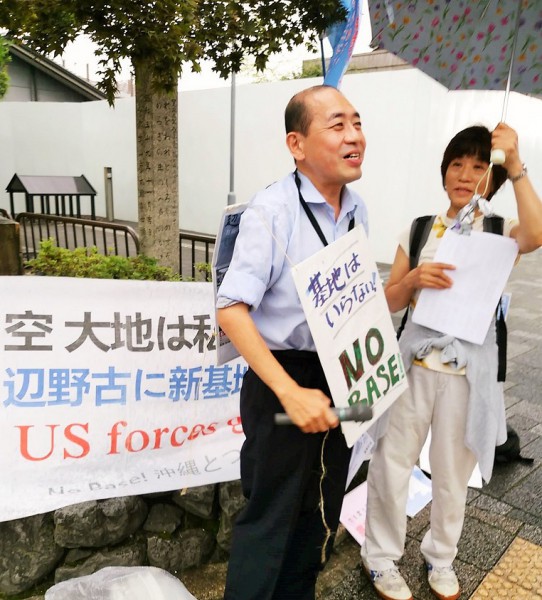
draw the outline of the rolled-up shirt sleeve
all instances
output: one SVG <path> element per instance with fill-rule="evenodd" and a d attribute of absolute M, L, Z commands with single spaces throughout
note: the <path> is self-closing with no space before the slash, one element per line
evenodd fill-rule
<path fill-rule="evenodd" d="M 281 272 L 285 258 L 286 230 L 287 229 L 284 217 L 273 205 L 265 205 L 256 198 L 242 214 L 239 231 L 230 265 L 217 293 L 217 308 L 223 308 L 239 302 L 246 304 L 254 310 L 258 307 L 267 289 L 273 284 L 274 280 Z"/>

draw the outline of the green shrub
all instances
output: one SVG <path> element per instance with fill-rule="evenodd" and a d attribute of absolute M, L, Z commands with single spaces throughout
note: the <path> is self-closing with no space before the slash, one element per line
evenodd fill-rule
<path fill-rule="evenodd" d="M 318 64 L 310 63 L 303 66 L 301 73 L 298 78 L 309 78 L 322 77 L 323 75 L 322 65 Z"/>
<path fill-rule="evenodd" d="M 199 262 L 195 263 L 195 267 L 196 271 L 200 274 L 205 281 L 212 281 L 212 264 L 205 262 Z"/>
<path fill-rule="evenodd" d="M 158 265 L 155 259 L 142 255 L 128 257 L 100 254 L 96 247 L 86 248 L 82 247 L 71 250 L 58 247 L 54 239 L 41 241 L 37 257 L 26 262 L 25 266 L 31 273 L 48 276 L 78 277 L 85 278 L 114 279 L 150 280 L 161 281 L 180 281 L 181 277 L 169 268 Z"/>

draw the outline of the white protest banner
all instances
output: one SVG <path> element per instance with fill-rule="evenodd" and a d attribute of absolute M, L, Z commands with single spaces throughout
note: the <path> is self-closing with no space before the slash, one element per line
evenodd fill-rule
<path fill-rule="evenodd" d="M 373 420 L 364 423 L 342 422 L 342 428 L 349 447 L 357 440 L 408 386 L 395 332 L 384 294 L 381 281 L 363 227 L 360 225 L 319 252 L 296 266 L 292 271 L 297 290 L 336 406 L 343 407 L 359 403 L 373 408 Z"/>
<path fill-rule="evenodd" d="M 180 489 L 239 478 L 239 451 L 244 438 L 240 422 L 238 396 L 246 364 L 240 359 L 220 367 L 216 363 L 213 291 L 211 283 L 191 283 L 99 280 L 28 276 L 0 278 L 0 473 L 0 521 L 38 514 L 83 501 Z"/>

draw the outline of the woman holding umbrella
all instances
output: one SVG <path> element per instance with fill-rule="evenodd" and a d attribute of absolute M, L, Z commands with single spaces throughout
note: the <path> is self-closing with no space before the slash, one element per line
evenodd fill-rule
<path fill-rule="evenodd" d="M 477 462 L 486 482 L 490 480 L 494 447 L 507 439 L 502 385 L 497 382 L 497 353 L 494 327 L 490 327 L 482 346 L 460 340 L 446 341 L 444 334 L 414 324 L 409 317 L 399 341 L 410 387 L 389 409 L 389 423 L 385 433 L 378 441 L 369 467 L 366 539 L 361 553 L 363 566 L 379 595 L 387 600 L 409 600 L 413 596 L 394 563 L 403 555 L 406 532 L 406 505 L 410 475 L 431 427 L 430 459 L 433 495 L 430 526 L 421 543 L 431 590 L 441 600 L 458 599 L 460 587 L 452 565 L 463 526 L 468 483 Z M 476 193 L 489 200 L 507 178 L 513 184 L 519 220 L 504 219 L 503 234 L 515 239 L 520 253 L 528 253 L 542 246 L 542 203 L 529 180 L 527 169 L 520 159 L 517 133 L 502 122 L 492 133 L 482 126 L 469 127 L 452 138 L 444 153 L 441 167 L 442 181 L 450 202 L 447 211 L 436 217 L 420 254 L 418 266 L 411 268 L 409 256 L 409 229 L 401 238 L 385 290 L 390 312 L 414 305 L 421 288 L 446 289 L 453 285 L 449 273 L 454 265 L 433 262 L 433 257 L 445 230 L 450 227 L 465 227 L 464 216 L 473 204 L 471 200 Z M 466 357 L 464 363 L 442 363 L 449 342 Z M 489 168 L 491 148 L 500 148 L 506 153 L 503 165 Z M 469 227 L 482 231 L 484 216 L 477 205 Z M 489 407 L 491 414 L 480 414 Z"/>

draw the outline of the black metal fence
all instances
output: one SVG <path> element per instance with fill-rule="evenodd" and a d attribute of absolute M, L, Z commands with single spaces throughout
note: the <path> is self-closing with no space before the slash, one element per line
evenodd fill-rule
<path fill-rule="evenodd" d="M 24 212 L 17 215 L 16 220 L 20 223 L 22 254 L 24 260 L 35 258 L 39 250 L 40 241 L 54 238 L 58 247 L 69 249 L 95 246 L 100 253 L 127 256 L 136 256 L 139 252 L 139 240 L 136 232 L 129 226 L 110 222 L 42 214 Z"/>
<path fill-rule="evenodd" d="M 216 237 L 211 235 L 180 231 L 180 271 L 182 276 L 186 277 L 190 277 L 195 280 L 211 280 L 211 274 L 209 270 L 206 266 L 210 265 L 215 247 L 215 243 Z"/>
<path fill-rule="evenodd" d="M 141 251 L 137 231 L 128 225 L 99 220 L 93 220 L 25 212 L 17 215 L 15 220 L 20 223 L 21 237 L 21 251 L 23 260 L 28 260 L 36 257 L 42 240 L 53 238 L 58 247 L 70 249 L 95 246 L 101 254 L 125 256 L 135 256 Z M 208 268 L 211 262 L 215 246 L 215 236 L 184 231 L 179 231 L 180 251 L 180 274 L 185 278 L 211 281 L 211 274 Z M 0 208 L 0 213 L 9 218 L 8 213 Z"/>

